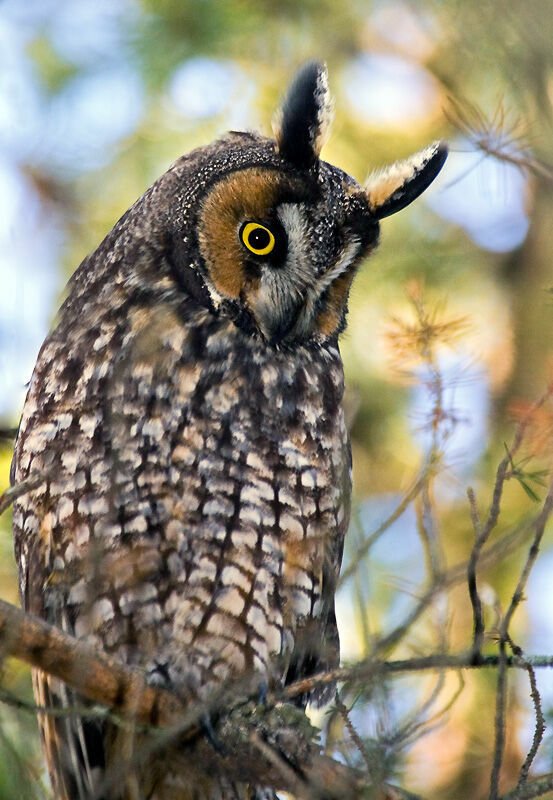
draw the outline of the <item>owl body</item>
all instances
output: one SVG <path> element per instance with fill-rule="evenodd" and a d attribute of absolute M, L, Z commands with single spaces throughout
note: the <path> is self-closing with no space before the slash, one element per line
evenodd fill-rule
<path fill-rule="evenodd" d="M 283 105 L 274 141 L 254 134 L 232 134 L 179 160 L 123 217 L 73 277 L 57 325 L 40 351 L 20 424 L 13 465 L 15 483 L 37 475 L 44 480 L 14 504 L 15 545 L 23 607 L 127 663 L 143 668 L 152 683 L 170 688 L 190 700 L 207 698 L 214 687 L 246 677 L 273 686 L 338 664 L 339 650 L 333 600 L 349 515 L 352 461 L 342 407 L 344 383 L 337 338 L 345 325 L 348 292 L 359 262 L 377 243 L 379 218 L 412 200 L 437 173 L 446 155 L 437 146 L 366 188 L 318 157 L 329 109 L 324 67 L 309 64 L 295 80 Z M 180 772 L 178 762 L 143 763 L 120 781 L 107 780 L 130 743 L 108 723 L 43 716 L 40 724 L 56 800 L 96 800 L 254 797 L 255 788 L 231 786 Z M 37 672 L 34 678 L 36 698 L 45 705 L 69 705 L 72 699 L 64 686 Z"/>
<path fill-rule="evenodd" d="M 23 595 L 28 608 L 58 624 L 64 611 L 69 631 L 145 667 L 144 653 L 159 653 L 160 668 L 172 648 L 196 654 L 206 672 L 198 676 L 198 684 L 228 677 L 228 670 L 269 672 L 270 654 L 292 652 L 297 624 L 321 612 L 325 540 L 338 549 L 328 556 L 328 565 L 338 562 L 349 510 L 349 452 L 342 410 L 343 374 L 337 348 L 329 347 L 279 353 L 265 349 L 226 320 L 214 319 L 205 311 L 187 313 L 185 328 L 177 306 L 166 300 L 152 312 L 139 305 L 117 321 L 103 315 L 99 331 L 112 330 L 112 339 L 99 347 L 97 336 L 80 355 L 94 375 L 83 365 L 82 377 L 65 385 L 57 366 L 80 360 L 69 332 L 61 325 L 46 344 L 30 392 L 28 409 L 36 402 L 41 423 L 32 415 L 21 423 L 18 480 L 24 480 L 32 470 L 51 475 L 17 507 L 16 523 L 22 532 L 16 537 Z M 51 573 L 50 586 L 36 593 L 35 570 Z M 52 397 L 32 393 L 38 382 L 57 386 Z M 35 444 L 38 438 L 49 444 L 42 452 Z M 89 363 L 90 353 L 97 353 L 97 368 Z"/>

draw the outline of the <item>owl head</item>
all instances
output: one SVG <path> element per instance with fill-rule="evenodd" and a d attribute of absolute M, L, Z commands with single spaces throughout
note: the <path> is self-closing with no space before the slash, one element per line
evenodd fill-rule
<path fill-rule="evenodd" d="M 247 336 L 254 337 L 271 347 L 282 348 L 310 342 L 318 344 L 334 340 L 344 327 L 351 283 L 362 260 L 377 245 L 380 219 L 404 208 L 426 189 L 441 169 L 447 154 L 445 145 L 437 142 L 408 159 L 375 173 L 362 185 L 340 169 L 320 159 L 320 153 L 329 131 L 332 109 L 325 65 L 309 62 L 295 77 L 274 120 L 274 140 L 252 133 L 232 132 L 208 146 L 202 147 L 179 159 L 133 208 L 119 225 L 119 238 L 129 239 L 129 225 L 136 236 L 163 239 L 163 253 L 172 279 L 188 302 L 206 307 L 212 314 L 228 318 Z"/>

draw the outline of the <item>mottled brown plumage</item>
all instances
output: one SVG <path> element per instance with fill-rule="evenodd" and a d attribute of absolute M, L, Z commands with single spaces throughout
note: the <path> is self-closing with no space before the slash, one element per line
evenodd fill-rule
<path fill-rule="evenodd" d="M 39 473 L 44 481 L 14 505 L 15 544 L 23 607 L 130 664 L 143 666 L 152 682 L 173 688 L 192 700 L 237 677 L 254 676 L 263 683 L 277 684 L 339 663 L 339 644 L 334 612 L 334 594 L 349 515 L 350 453 L 342 406 L 343 374 L 337 339 L 345 324 L 348 291 L 360 261 L 377 243 L 379 218 L 412 201 L 439 172 L 446 150 L 436 145 L 370 184 L 370 192 L 318 157 L 330 117 L 325 68 L 312 63 L 296 76 L 275 128 L 277 141 L 237 132 L 179 159 L 132 207 L 74 274 L 57 324 L 40 351 L 23 413 L 13 463 L 14 482 Z M 177 759 L 143 760 L 121 781 L 111 782 L 116 765 L 138 751 L 142 742 L 106 723 L 42 717 L 41 725 L 55 796 L 61 800 L 260 798 L 263 790 L 230 785 L 182 772 Z M 75 701 L 66 687 L 38 673 L 33 678 L 38 703 L 66 706 Z"/>

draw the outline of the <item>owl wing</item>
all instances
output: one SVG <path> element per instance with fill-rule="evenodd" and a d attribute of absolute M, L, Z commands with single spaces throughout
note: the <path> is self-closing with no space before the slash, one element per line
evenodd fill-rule
<path fill-rule="evenodd" d="M 103 722 L 85 718 L 82 712 L 89 706 L 84 699 L 80 698 L 65 684 L 37 669 L 32 669 L 33 689 L 37 706 L 49 711 L 38 715 L 38 723 L 47 766 L 56 800 L 88 800 L 93 797 L 104 767 L 103 733 Z M 29 495 L 21 497 L 14 507 L 14 524 L 16 557 L 19 565 L 20 592 L 22 607 L 28 612 L 45 619 L 71 635 L 75 632 L 67 611 L 59 603 L 46 608 L 44 587 L 53 576 L 51 552 L 52 542 L 52 513 L 44 511 L 44 503 Z M 17 446 L 12 469 L 14 477 L 23 473 L 18 467 L 18 452 L 22 451 Z M 26 533 L 37 521 L 38 535 L 29 537 Z M 67 713 L 72 707 L 81 711 L 72 715 Z"/>
<path fill-rule="evenodd" d="M 301 632 L 286 677 L 286 686 L 296 681 L 338 668 L 340 661 L 340 640 L 335 611 L 335 596 L 342 560 L 345 536 L 349 525 L 351 498 L 351 451 L 344 425 L 344 470 L 341 495 L 336 510 L 336 528 L 324 539 L 326 544 L 321 586 L 322 608 L 320 614 L 308 620 Z M 335 683 L 328 683 L 296 698 L 297 704 L 304 707 L 309 702 L 317 706 L 321 706 L 331 701 L 335 692 Z"/>
<path fill-rule="evenodd" d="M 123 316 L 115 309 L 104 309 L 96 326 L 77 321 L 77 330 L 65 319 L 44 344 L 35 367 L 20 426 L 12 466 L 12 481 L 19 483 L 37 474 L 44 481 L 15 501 L 13 521 L 16 559 L 18 563 L 22 607 L 68 633 L 117 656 L 124 662 L 145 666 L 163 650 L 171 627 L 170 580 L 163 536 L 162 510 L 176 500 L 168 478 L 176 428 L 180 439 L 194 433 L 180 413 L 187 390 L 186 371 L 175 379 L 175 368 L 186 332 L 181 320 L 162 303 L 152 308 L 135 307 Z M 32 682 L 38 706 L 49 710 L 38 717 L 47 764 L 57 800 L 119 800 L 121 795 L 111 782 L 122 777 L 105 765 L 120 764 L 136 745 L 110 722 L 87 717 L 88 703 L 64 684 L 35 669 Z M 155 769 L 144 769 L 140 776 L 140 793 L 148 797 L 159 776 Z M 139 780 L 130 770 L 126 783 Z M 162 418 L 156 418 L 154 411 L 164 407 Z M 142 466 L 140 486 L 137 477 L 137 464 Z"/>
<path fill-rule="evenodd" d="M 30 388 L 16 443 L 11 473 L 12 483 L 19 483 L 37 474 L 45 479 L 34 489 L 15 500 L 13 516 L 15 554 L 19 569 L 20 600 L 25 610 L 48 621 L 71 635 L 75 635 L 74 619 L 66 600 L 71 588 L 59 562 L 60 554 L 73 547 L 78 528 L 66 510 L 69 503 L 75 504 L 76 493 L 71 494 L 71 486 L 79 483 L 78 473 L 67 469 L 73 449 L 82 447 L 86 458 L 86 447 L 80 436 L 73 434 L 69 443 L 66 407 L 72 407 L 75 397 L 69 397 L 69 375 L 63 376 L 62 363 L 66 371 L 77 368 L 74 360 L 67 364 L 63 347 L 54 341 L 47 341 L 40 354 Z M 105 725 L 102 721 L 86 718 L 88 703 L 73 692 L 68 686 L 37 669 L 32 669 L 32 681 L 37 707 L 49 710 L 38 714 L 38 722 L 47 766 L 56 800 L 90 800 L 96 793 L 104 768 L 103 738 Z M 74 714 L 69 713 L 71 708 L 80 709 Z M 57 389 L 48 391 L 55 384 Z"/>
<path fill-rule="evenodd" d="M 133 440 L 129 424 L 113 413 L 105 399 L 116 394 L 124 398 L 127 375 L 123 339 L 133 318 L 122 318 L 117 309 L 105 305 L 96 325 L 72 312 L 70 301 L 58 327 L 44 343 L 35 366 L 17 436 L 11 473 L 12 483 L 20 483 L 34 476 L 44 480 L 14 502 L 13 515 L 15 554 L 19 569 L 20 598 L 23 608 L 65 631 L 113 653 L 120 643 L 132 644 L 132 636 L 116 608 L 116 592 L 111 603 L 102 595 L 106 585 L 118 574 L 119 595 L 156 571 L 160 559 L 156 553 L 121 543 L 110 554 L 99 537 L 100 530 L 119 529 L 117 503 L 112 489 L 120 464 L 114 453 L 114 440 L 120 452 Z M 111 736 L 109 723 L 85 716 L 90 705 L 63 683 L 37 670 L 33 670 L 33 686 L 38 706 L 49 710 L 39 715 L 39 725 L 48 768 L 56 800 L 109 800 L 97 793 L 104 776 L 106 736 Z M 130 654 L 117 652 L 124 661 Z"/>

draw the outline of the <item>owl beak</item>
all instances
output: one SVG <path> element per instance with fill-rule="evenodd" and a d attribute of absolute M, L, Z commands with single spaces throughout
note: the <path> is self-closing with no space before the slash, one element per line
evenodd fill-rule
<path fill-rule="evenodd" d="M 447 157 L 448 149 L 445 142 L 438 141 L 421 151 L 404 160 L 371 174 L 365 183 L 364 188 L 371 212 L 378 220 L 402 210 L 413 201 L 429 186 L 439 173 Z"/>

